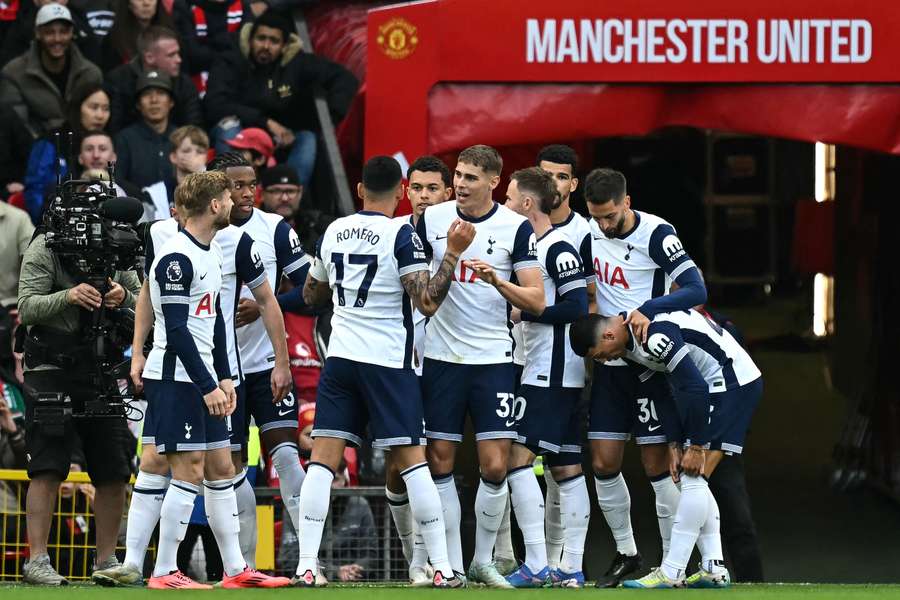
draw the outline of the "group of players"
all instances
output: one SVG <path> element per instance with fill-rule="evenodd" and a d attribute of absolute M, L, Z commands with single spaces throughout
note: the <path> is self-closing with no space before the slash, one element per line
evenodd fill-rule
<path fill-rule="evenodd" d="M 141 466 L 129 509 L 126 561 L 94 574 L 101 584 L 140 583 L 145 550 L 157 522 L 161 525 L 156 563 L 149 588 L 205 588 L 178 571 L 174 558 L 202 484 L 208 519 L 224 559 L 223 587 L 323 586 L 317 562 L 333 477 L 347 444 L 370 443 L 390 451 L 386 493 L 414 584 L 456 589 L 474 581 L 491 587 L 584 587 L 583 554 L 591 509 L 581 463 L 585 423 L 598 500 L 618 550 L 599 587 L 722 587 L 730 582 L 722 557 L 718 508 L 706 482 L 724 452 L 739 453 L 762 387 L 759 369 L 730 335 L 693 308 L 707 300 L 702 277 L 669 223 L 632 208 L 621 172 L 593 169 L 583 185 L 591 220 L 572 212 L 568 202 L 577 185 L 578 158 L 570 147 L 555 144 L 540 151 L 535 166 L 512 173 L 504 205 L 493 201 L 503 162 L 495 149 L 477 144 L 461 152 L 453 173 L 434 156 L 416 159 L 406 173 L 412 216 L 392 217 L 404 193 L 402 167 L 390 156 L 367 161 L 358 190 L 363 210 L 332 222 L 309 258 L 284 220 L 253 208 L 254 169 L 230 153 L 216 158 L 207 172 L 189 176 L 176 191 L 177 217 L 151 226 L 144 287 L 138 305 L 134 348 L 141 348 L 152 325 L 154 346 L 146 360 L 136 351 L 131 376 L 144 387 L 148 401 Z M 270 577 L 254 570 L 255 503 L 240 456 L 252 414 L 279 475 L 286 512 L 299 533 L 299 560 L 294 578 Z M 324 304 L 333 302 L 332 332 L 317 394 L 312 455 L 305 474 L 300 467 L 296 443 L 296 404 L 291 393 L 281 307 Z M 634 434 L 654 490 L 664 557 L 662 565 L 640 579 L 626 579 L 643 567 L 631 529 L 629 491 L 620 472 L 625 443 Z M 467 572 L 464 568 L 460 536 L 461 508 L 452 471 L 468 415 L 474 430 L 481 478 L 475 500 L 475 550 Z M 513 510 L 527 550 L 521 566 L 513 557 L 509 533 L 509 510 Z M 587 376 L 584 356 L 594 361 L 588 419 L 579 408 Z M 542 453 L 548 466 L 546 502 L 531 464 Z M 687 564 L 695 544 L 702 558 L 699 570 L 687 578 Z M 283 273 L 295 289 L 275 297 Z"/>

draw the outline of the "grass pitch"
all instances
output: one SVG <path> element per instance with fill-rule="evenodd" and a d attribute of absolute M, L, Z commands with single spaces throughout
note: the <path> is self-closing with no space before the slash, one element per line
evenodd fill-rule
<path fill-rule="evenodd" d="M 485 598 L 503 596 L 520 600 L 544 600 L 570 594 L 577 596 L 603 596 L 612 600 L 616 596 L 633 598 L 643 594 L 653 595 L 653 600 L 662 600 L 661 596 L 668 594 L 676 596 L 678 600 L 709 599 L 714 596 L 729 600 L 876 600 L 900 599 L 900 585 L 764 584 L 751 585 L 736 585 L 726 590 L 682 590 L 652 591 L 619 589 L 613 590 L 598 590 L 592 587 L 581 590 L 540 589 L 532 590 L 492 590 L 474 587 L 467 590 L 453 591 L 380 586 L 335 586 L 322 589 L 232 590 L 173 591 L 168 595 L 183 600 L 224 600 L 228 599 L 257 600 L 290 597 L 314 598 L 318 600 L 411 600 L 425 597 L 446 599 L 448 595 L 459 596 L 459 600 L 481 600 Z M 140 589 L 104 588 L 87 585 L 76 585 L 63 588 L 42 588 L 20 585 L 0 585 L 0 600 L 122 600 L 143 599 L 161 595 L 163 591 Z"/>

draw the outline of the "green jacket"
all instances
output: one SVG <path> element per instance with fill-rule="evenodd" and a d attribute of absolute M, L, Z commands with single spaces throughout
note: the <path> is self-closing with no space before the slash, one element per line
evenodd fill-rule
<path fill-rule="evenodd" d="M 61 333 L 76 334 L 79 330 L 81 308 L 68 303 L 66 299 L 67 290 L 79 284 L 63 268 L 58 257 L 45 247 L 44 234 L 39 234 L 32 242 L 24 254 L 19 281 L 18 310 L 21 324 L 25 326 L 43 325 L 57 330 Z M 125 289 L 126 293 L 121 308 L 133 308 L 142 284 L 134 271 L 116 272 L 113 279 Z"/>

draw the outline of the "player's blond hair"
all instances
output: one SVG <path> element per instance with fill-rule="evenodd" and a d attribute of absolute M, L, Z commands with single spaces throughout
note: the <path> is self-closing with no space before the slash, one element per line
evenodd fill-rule
<path fill-rule="evenodd" d="M 224 173 L 217 171 L 209 171 L 190 174 L 185 177 L 175 190 L 175 205 L 181 216 L 185 219 L 193 217 L 204 213 L 214 198 L 219 198 L 227 190 L 231 189 L 231 181 Z"/>

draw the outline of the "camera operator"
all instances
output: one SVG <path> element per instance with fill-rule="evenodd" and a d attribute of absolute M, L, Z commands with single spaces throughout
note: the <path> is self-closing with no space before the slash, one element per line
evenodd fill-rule
<path fill-rule="evenodd" d="M 48 534 L 59 485 L 68 475 L 72 452 L 79 439 L 87 462 L 87 470 L 96 489 L 94 504 L 97 548 L 95 570 L 118 564 L 114 552 L 124 505 L 126 485 L 130 477 L 129 433 L 124 417 L 68 417 L 56 423 L 34 418 L 40 395 L 57 394 L 70 397 L 72 414 L 83 412 L 84 405 L 102 393 L 92 375 L 96 372 L 95 355 L 84 327 L 96 310 L 133 307 L 140 284 L 135 271 L 117 271 L 107 282 L 105 294 L 88 283 L 81 282 L 77 270 L 66 266 L 45 244 L 45 234 L 36 235 L 24 255 L 20 277 L 18 304 L 21 323 L 28 328 L 25 346 L 26 442 L 30 482 L 26 500 L 27 522 L 30 557 L 23 570 L 24 582 L 48 585 L 64 585 L 68 583 L 51 565 L 47 549 Z"/>

